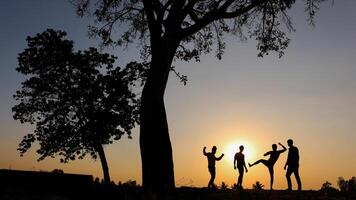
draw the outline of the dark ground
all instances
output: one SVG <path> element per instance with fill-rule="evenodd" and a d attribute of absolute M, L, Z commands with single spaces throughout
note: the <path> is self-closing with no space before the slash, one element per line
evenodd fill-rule
<path fill-rule="evenodd" d="M 266 190 L 237 190 L 225 189 L 225 190 L 201 188 L 183 187 L 168 191 L 162 191 L 158 193 L 150 192 L 144 192 L 140 186 L 137 186 L 135 181 L 129 181 L 125 183 L 117 185 L 113 184 L 109 186 L 103 184 L 98 181 L 93 181 L 93 177 L 89 175 L 67 174 L 60 172 L 40 172 L 9 170 L 0 170 L 0 200 L 93 200 L 356 200 L 356 192 L 350 193 L 340 192 L 336 189 L 325 191 L 286 191 L 276 190 L 272 191 Z"/>
<path fill-rule="evenodd" d="M 107 188 L 101 185 L 97 185 L 95 186 L 91 186 L 84 190 L 80 189 L 76 192 L 74 187 L 72 191 L 65 191 L 60 188 L 55 188 L 45 191 L 39 189 L 9 188 L 5 191 L 1 191 L 0 200 L 75 200 L 79 199 L 112 200 L 191 200 L 260 200 L 356 200 L 356 194 L 344 193 L 338 192 L 328 193 L 317 191 L 303 191 L 299 192 L 295 191 L 281 191 L 277 190 L 273 191 L 265 190 L 245 190 L 241 191 L 227 190 L 213 190 L 202 188 L 178 188 L 173 191 L 158 193 L 144 193 L 140 187 L 122 187 L 114 186 L 110 188 Z"/>

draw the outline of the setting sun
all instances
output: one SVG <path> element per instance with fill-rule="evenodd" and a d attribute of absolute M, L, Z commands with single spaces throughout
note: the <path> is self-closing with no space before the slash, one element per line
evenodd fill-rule
<path fill-rule="evenodd" d="M 226 155 L 226 161 L 230 163 L 231 165 L 233 164 L 234 156 L 238 151 L 239 153 L 239 148 L 242 144 L 244 147 L 244 149 L 243 154 L 245 155 L 245 159 L 246 163 L 252 158 L 253 158 L 253 154 L 254 150 L 252 145 L 248 142 L 241 140 L 236 140 L 236 141 L 229 143 L 224 150 L 224 152 Z"/>

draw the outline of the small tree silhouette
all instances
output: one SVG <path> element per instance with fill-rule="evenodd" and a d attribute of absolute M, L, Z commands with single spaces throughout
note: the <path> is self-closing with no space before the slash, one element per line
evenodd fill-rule
<path fill-rule="evenodd" d="M 28 47 L 18 56 L 19 66 L 15 69 L 29 78 L 23 82 L 21 90 L 17 91 L 14 97 L 19 103 L 12 108 L 14 118 L 22 123 L 36 124 L 34 131 L 23 137 L 18 149 L 22 156 L 36 140 L 40 144 L 37 152 L 40 156 L 39 161 L 49 157 L 61 156 L 60 161 L 65 163 L 77 158 L 82 159 L 88 154 L 95 159 L 99 156 L 102 166 L 105 183 L 110 184 L 109 170 L 103 146 L 121 138 L 125 133 L 130 137 L 131 131 L 138 119 L 137 101 L 136 96 L 130 89 L 137 82 L 135 70 L 138 65 L 131 63 L 124 69 L 114 66 L 116 57 L 100 53 L 94 47 L 84 51 L 74 51 L 73 41 L 65 39 L 66 32 L 49 29 L 33 37 L 27 37 L 27 43 Z"/>
<path fill-rule="evenodd" d="M 254 188 L 252 189 L 258 190 L 262 190 L 264 186 L 263 184 L 258 181 L 256 181 L 255 185 L 254 183 L 252 187 Z"/>
<path fill-rule="evenodd" d="M 356 177 L 353 177 L 348 180 L 346 180 L 342 177 L 339 177 L 337 181 L 337 183 L 339 187 L 340 191 L 345 192 L 356 192 Z"/>
<path fill-rule="evenodd" d="M 351 192 L 356 192 L 356 177 L 352 177 L 348 182 L 348 191 Z"/>
<path fill-rule="evenodd" d="M 343 177 L 339 177 L 337 181 L 337 183 L 341 192 L 347 192 L 348 190 L 348 181 L 344 180 L 344 179 Z"/>

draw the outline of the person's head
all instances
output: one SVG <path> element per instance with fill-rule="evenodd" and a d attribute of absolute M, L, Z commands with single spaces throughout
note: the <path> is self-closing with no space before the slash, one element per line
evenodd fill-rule
<path fill-rule="evenodd" d="M 273 151 L 276 151 L 277 150 L 277 146 L 278 145 L 274 144 L 272 146 Z"/>
<path fill-rule="evenodd" d="M 240 152 L 243 152 L 244 148 L 243 144 L 242 146 L 241 144 L 239 147 Z"/>
<path fill-rule="evenodd" d="M 287 142 L 288 146 L 291 147 L 293 146 L 293 140 L 292 139 L 288 139 Z"/>
<path fill-rule="evenodd" d="M 215 147 L 214 145 L 212 148 L 212 153 L 215 154 L 217 149 L 216 145 Z"/>

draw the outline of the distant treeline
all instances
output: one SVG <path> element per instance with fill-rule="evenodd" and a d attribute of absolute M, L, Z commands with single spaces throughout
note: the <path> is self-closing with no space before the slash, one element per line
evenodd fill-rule
<path fill-rule="evenodd" d="M 346 180 L 342 177 L 339 177 L 337 181 L 337 185 L 340 191 L 343 192 L 356 192 L 356 177 L 354 176 L 348 180 Z M 336 191 L 338 190 L 334 187 L 332 185 L 330 182 L 326 181 L 326 182 L 322 184 L 321 191 L 325 191 L 329 192 Z"/>

